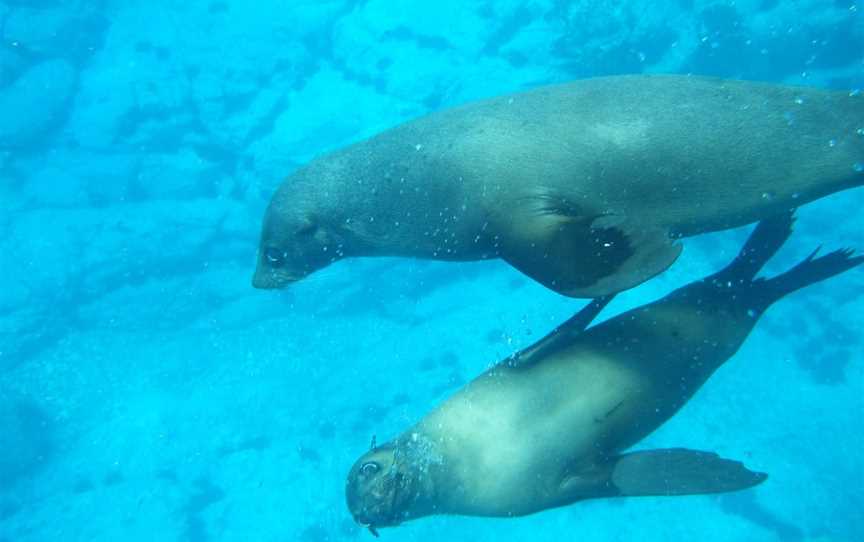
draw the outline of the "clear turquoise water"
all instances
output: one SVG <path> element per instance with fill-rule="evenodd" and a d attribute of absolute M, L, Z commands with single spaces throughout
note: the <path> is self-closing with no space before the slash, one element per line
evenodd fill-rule
<path fill-rule="evenodd" d="M 449 264 L 390 259 L 344 261 L 283 292 L 252 290 L 250 283 L 262 210 L 274 188 L 289 171 L 316 155 L 434 109 L 545 83 L 610 73 L 687 72 L 847 89 L 864 88 L 864 5 L 852 0 L 627 2 L 540 0 L 517 2 L 353 0 L 292 2 L 0 0 L 0 476 L 0 541 L 327 541 L 368 539 L 352 522 L 343 502 L 344 476 L 374 434 L 389 439 L 491 363 L 536 339 L 579 307 L 579 302 L 552 294 L 501 263 Z M 864 541 L 864 334 L 861 330 L 863 272 L 855 271 L 790 297 L 770 310 L 741 350 L 680 413 L 641 445 L 715 450 L 770 474 L 768 482 L 749 492 L 720 496 L 587 502 L 521 519 L 431 518 L 381 533 L 389 540 Z M 769 270 L 781 270 L 819 245 L 864 247 L 863 191 L 859 188 L 818 201 L 801 210 L 796 235 Z M 723 265 L 739 247 L 744 230 L 688 239 L 684 256 L 669 272 L 617 298 L 607 315 L 645 302 Z"/>

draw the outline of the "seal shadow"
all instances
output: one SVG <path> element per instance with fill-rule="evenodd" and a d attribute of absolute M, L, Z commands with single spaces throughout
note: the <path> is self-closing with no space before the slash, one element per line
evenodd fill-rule
<path fill-rule="evenodd" d="M 804 534 L 801 529 L 794 525 L 785 521 L 760 504 L 752 492 L 737 492 L 718 496 L 717 500 L 722 510 L 728 514 L 740 517 L 777 534 L 779 540 L 790 541 L 804 541 Z"/>
<path fill-rule="evenodd" d="M 189 499 L 183 509 L 185 528 L 185 534 L 184 538 L 189 542 L 208 542 L 210 538 L 204 521 L 201 517 L 201 513 L 205 511 L 208 507 L 224 499 L 225 495 L 224 491 L 206 478 L 199 478 L 195 483 L 195 492 L 190 495 Z"/>
<path fill-rule="evenodd" d="M 825 385 L 839 385 L 846 382 L 846 368 L 854 360 L 854 351 L 860 351 L 861 345 L 861 339 L 855 329 L 843 322 L 829 316 L 825 323 L 816 334 L 811 334 L 806 342 L 797 348 L 795 358 L 800 368 L 805 371 L 815 383 Z"/>
<path fill-rule="evenodd" d="M 0 448 L 0 490 L 14 490 L 15 484 L 34 476 L 56 457 L 57 451 L 56 443 L 57 437 L 55 424 L 50 414 L 38 404 L 26 398 L 13 398 L 0 396 L 0 425 L 8 442 Z"/>
<path fill-rule="evenodd" d="M 855 358 L 855 352 L 860 350 L 862 342 L 856 329 L 845 322 L 831 315 L 831 304 L 813 303 L 804 303 L 800 310 L 788 311 L 782 321 L 772 320 L 766 321 L 764 326 L 771 335 L 778 337 L 801 336 L 801 330 L 807 330 L 806 340 L 794 343 L 794 358 L 798 366 L 815 385 L 843 385 L 846 381 L 846 370 Z M 824 315 L 823 320 L 817 328 L 808 321 L 808 316 L 814 314 Z"/>

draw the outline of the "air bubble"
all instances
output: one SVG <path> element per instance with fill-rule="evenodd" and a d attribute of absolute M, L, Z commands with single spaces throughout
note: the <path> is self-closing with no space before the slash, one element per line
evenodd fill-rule
<path fill-rule="evenodd" d="M 804 103 L 804 101 L 805 101 L 803 97 L 796 97 L 794 101 L 795 101 L 795 103 L 800 105 Z"/>
<path fill-rule="evenodd" d="M 829 147 L 835 147 L 837 143 L 837 140 L 835 139 L 830 139 L 828 143 Z"/>
<path fill-rule="evenodd" d="M 853 166 L 853 170 L 856 172 L 860 173 L 864 172 L 864 163 L 860 162 L 856 162 Z"/>

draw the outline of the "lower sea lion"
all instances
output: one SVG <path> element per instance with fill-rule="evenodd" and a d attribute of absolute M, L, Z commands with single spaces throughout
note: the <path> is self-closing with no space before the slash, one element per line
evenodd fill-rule
<path fill-rule="evenodd" d="M 254 287 L 280 288 L 340 259 L 361 256 L 403 256 L 449 260 L 502 259 L 551 289 L 573 297 L 597 297 L 635 286 L 673 264 L 681 250 L 676 238 L 747 224 L 840 190 L 864 184 L 864 94 L 690 76 L 633 75 L 589 79 L 476 102 L 431 114 L 318 158 L 293 173 L 275 193 L 264 217 Z"/>
<path fill-rule="evenodd" d="M 356 521 L 373 530 L 431 514 L 453 514 L 506 517 L 524 515 L 586 499 L 623 496 L 700 494 L 739 490 L 761 483 L 767 475 L 747 470 L 741 463 L 721 458 L 713 453 L 682 449 L 646 450 L 623 453 L 674 415 L 705 382 L 739 348 L 766 309 L 786 294 L 857 266 L 864 258 L 843 249 L 817 258 L 814 254 L 787 272 L 768 280 L 753 278 L 791 232 L 791 213 L 760 224 L 735 260 L 720 272 L 677 290 L 662 299 L 585 329 L 604 303 L 592 303 L 544 339 L 485 372 L 396 439 L 364 454 L 351 469 L 346 486 L 347 504 Z"/>

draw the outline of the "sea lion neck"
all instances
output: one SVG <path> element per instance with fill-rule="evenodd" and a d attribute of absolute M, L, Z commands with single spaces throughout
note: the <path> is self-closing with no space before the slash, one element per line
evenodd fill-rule
<path fill-rule="evenodd" d="M 294 171 L 286 182 L 277 190 L 274 200 L 278 202 L 282 212 L 306 215 L 316 220 L 336 223 L 352 212 L 350 198 L 346 199 L 346 193 L 350 189 L 343 178 L 340 161 L 324 160 L 325 156 L 314 160 Z"/>
<path fill-rule="evenodd" d="M 289 214 L 299 220 L 308 220 L 324 228 L 339 240 L 343 257 L 359 255 L 387 255 L 378 249 L 382 239 L 386 237 L 388 220 L 381 216 L 367 191 L 372 190 L 369 173 L 350 153 L 337 151 L 317 158 L 294 172 L 289 182 L 280 187 L 276 197 L 285 214 Z"/>
<path fill-rule="evenodd" d="M 306 170 L 315 183 L 309 186 L 331 205 L 329 212 L 345 241 L 346 256 L 403 256 L 461 261 L 492 257 L 484 227 L 487 218 L 476 214 L 476 208 L 471 205 L 473 189 L 466 187 L 470 176 L 463 166 L 454 163 L 454 154 L 444 142 L 436 140 L 413 123 L 330 154 L 309 164 Z M 451 183 L 436 182 L 442 175 L 455 181 Z"/>

